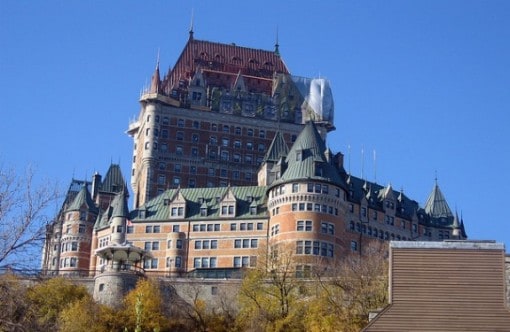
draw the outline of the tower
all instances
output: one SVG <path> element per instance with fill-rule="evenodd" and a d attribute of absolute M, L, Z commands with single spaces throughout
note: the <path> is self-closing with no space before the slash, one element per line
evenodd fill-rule
<path fill-rule="evenodd" d="M 101 266 L 94 279 L 94 299 L 101 303 L 114 307 L 118 305 L 120 300 L 127 292 L 135 287 L 138 280 L 144 277 L 143 269 L 141 267 L 141 263 L 148 254 L 142 249 L 126 242 L 126 233 L 128 216 L 127 199 L 126 193 L 124 190 L 116 195 L 110 206 L 96 224 L 96 231 L 95 236 L 99 238 L 101 244 L 95 253 L 100 259 Z"/>
<path fill-rule="evenodd" d="M 199 40 L 195 39 L 191 28 L 189 38 L 174 67 L 160 78 L 159 60 L 153 73 L 150 86 L 145 89 L 140 98 L 141 107 L 137 120 L 130 123 L 127 133 L 134 139 L 131 185 L 134 193 L 134 207 L 136 208 L 170 188 L 186 188 L 244 186 L 257 184 L 257 171 L 277 131 L 289 147 L 301 131 L 304 118 L 310 118 L 321 124 L 323 138 L 328 130 L 334 130 L 332 93 L 328 82 L 323 79 L 315 80 L 292 76 L 281 57 L 278 47 L 273 51 L 269 51 Z"/>

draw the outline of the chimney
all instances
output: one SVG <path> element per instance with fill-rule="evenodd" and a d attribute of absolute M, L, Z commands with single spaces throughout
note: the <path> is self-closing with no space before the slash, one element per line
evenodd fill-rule
<path fill-rule="evenodd" d="M 98 193 L 102 178 L 100 174 L 97 172 L 96 171 L 92 178 L 92 185 L 91 192 L 93 200 L 95 201 L 97 193 Z"/>

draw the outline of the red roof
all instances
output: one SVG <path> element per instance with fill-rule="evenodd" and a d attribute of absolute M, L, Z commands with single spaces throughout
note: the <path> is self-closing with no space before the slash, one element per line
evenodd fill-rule
<path fill-rule="evenodd" d="M 272 85 L 271 81 L 275 72 L 289 74 L 288 69 L 280 57 L 273 51 L 262 50 L 238 46 L 234 44 L 224 44 L 213 42 L 197 40 L 190 38 L 176 63 L 174 67 L 169 73 L 162 83 L 166 91 L 179 87 L 181 81 L 181 87 L 187 86 L 189 79 L 192 78 L 198 68 L 202 69 L 204 77 L 209 85 L 230 88 L 235 81 L 239 73 L 242 75 L 246 85 L 251 92 L 264 92 L 270 94 Z"/>

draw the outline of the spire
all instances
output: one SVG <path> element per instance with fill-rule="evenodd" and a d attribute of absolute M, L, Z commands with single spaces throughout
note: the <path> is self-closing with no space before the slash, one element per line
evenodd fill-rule
<path fill-rule="evenodd" d="M 151 79 L 150 93 L 159 93 L 160 83 L 159 60 L 159 50 L 158 48 L 157 61 L 156 67 Z"/>
<path fill-rule="evenodd" d="M 127 201 L 127 197 L 125 189 L 123 188 L 121 192 L 116 195 L 114 202 L 112 202 L 113 209 L 111 217 L 127 217 L 128 215 Z"/>
<path fill-rule="evenodd" d="M 435 218 L 445 218 L 454 217 L 448 205 L 444 196 L 439 188 L 437 181 L 437 177 L 436 176 L 434 188 L 429 196 L 425 205 L 425 211 L 430 217 Z"/>
<path fill-rule="evenodd" d="M 278 31 L 278 27 L 277 25 L 276 32 L 276 36 L 275 49 L 274 51 L 275 55 L 280 56 L 279 45 L 279 38 Z"/>
<path fill-rule="evenodd" d="M 192 9 L 190 25 L 189 32 L 189 40 L 193 40 L 194 36 L 193 37 L 194 31 L 193 32 L 194 28 L 194 10 Z"/>

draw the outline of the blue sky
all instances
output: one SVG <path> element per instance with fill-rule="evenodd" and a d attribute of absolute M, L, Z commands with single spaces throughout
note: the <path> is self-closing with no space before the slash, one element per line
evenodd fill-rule
<path fill-rule="evenodd" d="M 159 49 L 162 72 L 173 66 L 185 44 L 193 10 L 195 38 L 263 49 L 273 49 L 277 30 L 282 57 L 292 73 L 299 76 L 329 78 L 334 93 L 336 131 L 328 136 L 328 145 L 334 152 L 343 151 L 352 174 L 361 176 L 362 163 L 367 178 L 400 190 L 424 205 L 436 178 L 452 210 L 462 213 L 469 238 L 503 241 L 510 252 L 510 219 L 507 215 L 507 190 L 510 186 L 510 114 L 510 1 L 435 0 L 419 1 L 291 1 L 75 1 L 26 1 L 2 0 L 0 5 L 0 161 L 21 169 L 31 162 L 39 176 L 58 180 L 64 188 L 72 178 L 90 178 L 95 171 L 105 174 L 110 162 L 121 163 L 125 176 L 129 176 L 132 142 L 124 132 L 139 110 L 138 96 L 153 72 Z M 378 158 L 374 167 L 373 150 Z"/>

